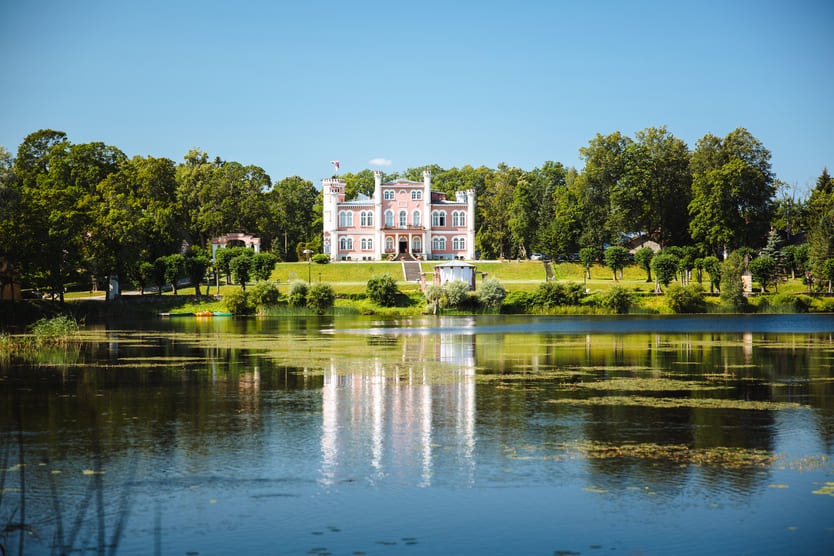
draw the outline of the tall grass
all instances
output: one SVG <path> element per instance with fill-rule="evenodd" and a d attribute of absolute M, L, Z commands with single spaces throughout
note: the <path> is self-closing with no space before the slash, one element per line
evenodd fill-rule
<path fill-rule="evenodd" d="M 53 346 L 60 347 L 65 347 L 77 340 L 80 332 L 80 326 L 74 318 L 66 315 L 61 315 L 50 318 L 42 318 L 30 326 L 28 334 L 20 335 L 13 335 L 0 333 L 0 355 L 7 356 L 15 354 L 30 354 L 41 350 L 45 347 Z"/>
<path fill-rule="evenodd" d="M 65 344 L 71 341 L 77 337 L 80 331 L 79 323 L 72 317 L 65 315 L 61 315 L 50 318 L 43 318 L 34 323 L 30 329 L 31 340 L 38 344 Z"/>

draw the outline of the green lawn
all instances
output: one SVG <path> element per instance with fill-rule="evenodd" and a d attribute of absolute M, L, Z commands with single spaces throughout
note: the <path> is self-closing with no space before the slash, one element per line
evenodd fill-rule
<path fill-rule="evenodd" d="M 340 262 L 324 264 L 290 263 L 279 263 L 271 275 L 272 281 L 280 280 L 281 287 L 292 279 L 308 280 L 308 273 L 313 282 L 321 281 L 329 283 L 341 294 L 364 292 L 366 282 L 375 274 L 390 274 L 397 282 L 402 291 L 418 290 L 418 285 L 404 282 L 401 262 L 374 262 Z M 637 292 L 649 293 L 654 290 L 654 282 L 646 282 L 646 272 L 636 265 L 625 267 L 622 280 L 613 281 L 611 270 L 598 263 L 591 268 L 591 279 L 583 279 L 583 269 L 579 263 L 552 263 L 553 274 L 557 280 L 584 283 L 590 291 L 604 291 L 616 284 Z M 481 281 L 484 272 L 502 282 L 508 290 L 532 291 L 545 280 L 545 267 L 541 261 L 506 261 L 502 262 L 473 262 L 478 272 L 477 283 Z M 797 279 L 779 285 L 779 292 L 802 293 L 808 289 Z M 423 272 L 431 273 L 433 267 L 444 261 L 428 261 L 422 263 Z M 704 272 L 703 286 L 709 292 L 709 276 Z M 758 284 L 754 284 L 754 291 L 758 292 Z"/>

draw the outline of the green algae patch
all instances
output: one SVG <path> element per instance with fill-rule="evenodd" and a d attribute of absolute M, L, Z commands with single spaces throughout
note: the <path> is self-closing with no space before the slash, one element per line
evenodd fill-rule
<path fill-rule="evenodd" d="M 812 491 L 813 494 L 817 494 L 830 496 L 834 497 L 834 482 L 826 482 L 824 486 L 816 490 Z"/>
<path fill-rule="evenodd" d="M 634 459 L 664 462 L 681 465 L 712 466 L 729 469 L 744 468 L 782 469 L 805 472 L 823 469 L 831 470 L 831 460 L 826 457 L 793 457 L 764 450 L 728 447 L 699 448 L 681 444 L 665 445 L 653 443 L 631 443 L 617 444 L 592 441 L 576 441 L 550 445 L 536 446 L 528 444 L 516 447 L 504 446 L 505 457 L 515 460 L 554 460 L 585 459 L 592 460 L 615 459 Z M 834 495 L 834 483 L 826 483 L 819 493 Z M 787 488 L 781 485 L 770 485 L 776 487 Z"/>
<path fill-rule="evenodd" d="M 583 388 L 592 390 L 611 391 L 628 391 L 632 392 L 649 391 L 655 392 L 668 391 L 695 391 L 716 390 L 725 389 L 724 387 L 693 381 L 688 381 L 665 378 L 616 378 L 603 381 L 593 382 L 588 383 L 584 382 L 574 385 L 578 388 Z"/>
<path fill-rule="evenodd" d="M 579 398 L 561 398 L 545 400 L 547 403 L 592 406 L 626 406 L 660 408 L 662 409 L 681 408 L 732 409 L 766 411 L 803 409 L 809 407 L 801 404 L 790 402 L 756 401 L 708 398 L 703 399 L 693 398 L 678 398 L 635 396 L 607 396 L 603 397 Z"/>

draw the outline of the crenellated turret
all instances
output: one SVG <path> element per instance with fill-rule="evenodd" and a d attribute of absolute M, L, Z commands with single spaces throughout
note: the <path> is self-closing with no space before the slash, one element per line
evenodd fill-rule
<path fill-rule="evenodd" d="M 337 252 L 338 238 L 337 230 L 338 224 L 338 203 L 344 202 L 345 198 L 345 189 L 346 183 L 344 179 L 334 178 L 322 179 L 323 209 L 323 234 L 324 252 L 333 255 Z"/>

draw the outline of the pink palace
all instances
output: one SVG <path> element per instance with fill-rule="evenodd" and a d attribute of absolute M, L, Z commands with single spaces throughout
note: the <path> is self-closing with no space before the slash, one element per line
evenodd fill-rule
<path fill-rule="evenodd" d="M 372 199 L 345 201 L 345 179 L 331 178 L 322 180 L 323 194 L 323 250 L 333 261 L 352 260 L 374 260 L 406 254 L 427 259 L 474 259 L 474 234 L 475 190 L 457 191 L 455 201 L 446 200 L 446 194 L 431 190 L 431 171 L 423 171 L 423 183 L 404 180 L 382 183 L 382 172 L 374 171 L 375 187 Z"/>

